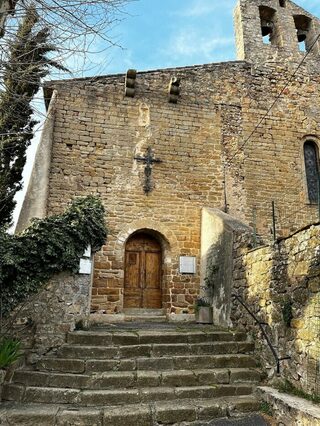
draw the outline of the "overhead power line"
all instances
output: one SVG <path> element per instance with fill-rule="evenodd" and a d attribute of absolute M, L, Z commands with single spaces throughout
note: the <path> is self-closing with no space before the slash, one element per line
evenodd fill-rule
<path fill-rule="evenodd" d="M 293 80 L 299 70 L 303 64 L 304 62 L 311 52 L 313 48 L 316 44 L 320 38 L 320 33 L 319 33 L 308 50 L 299 64 L 284 86 L 278 94 L 273 102 L 267 111 L 254 128 L 250 134 L 241 145 L 234 154 L 228 161 L 231 162 L 240 152 L 244 147 L 250 140 L 257 130 L 258 130 L 262 123 L 268 116 L 271 111 L 277 103 L 283 94 L 286 89 Z"/>

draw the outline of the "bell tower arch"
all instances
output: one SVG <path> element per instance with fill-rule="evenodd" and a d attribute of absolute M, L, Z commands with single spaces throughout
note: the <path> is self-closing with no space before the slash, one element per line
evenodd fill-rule
<path fill-rule="evenodd" d="M 269 61 L 281 60 L 285 59 L 290 60 L 300 59 L 300 56 L 310 49 L 312 54 L 310 57 L 319 57 L 320 49 L 320 45 L 319 41 L 313 45 L 314 40 L 320 32 L 320 20 L 289 0 L 239 0 L 235 9 L 234 16 L 237 56 L 237 60 L 245 60 L 254 63 L 263 63 Z"/>

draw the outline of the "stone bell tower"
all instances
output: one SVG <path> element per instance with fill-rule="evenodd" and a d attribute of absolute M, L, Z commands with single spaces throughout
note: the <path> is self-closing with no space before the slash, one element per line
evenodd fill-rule
<path fill-rule="evenodd" d="M 314 45 L 314 42 L 320 32 L 320 20 L 292 2 L 288 0 L 239 0 L 235 9 L 234 18 L 236 38 L 237 59 L 257 63 L 287 59 L 285 60 L 299 61 L 308 50 L 313 49 L 309 57 L 320 59 L 320 44 L 318 40 Z"/>

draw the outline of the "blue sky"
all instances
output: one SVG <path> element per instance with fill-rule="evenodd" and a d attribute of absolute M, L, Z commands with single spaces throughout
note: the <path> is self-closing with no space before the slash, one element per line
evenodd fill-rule
<path fill-rule="evenodd" d="M 123 73 L 129 68 L 143 70 L 217 62 L 235 59 L 234 35 L 233 30 L 233 10 L 237 0 L 138 0 L 131 3 L 124 9 L 128 16 L 111 32 L 111 36 L 122 45 L 124 49 L 110 48 L 94 61 L 100 63 L 99 74 L 114 73 Z M 296 3 L 315 15 L 320 17 L 320 0 L 297 0 Z"/>

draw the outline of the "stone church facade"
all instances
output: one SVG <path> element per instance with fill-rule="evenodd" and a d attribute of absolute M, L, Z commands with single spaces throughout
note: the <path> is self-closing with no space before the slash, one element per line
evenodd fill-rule
<path fill-rule="evenodd" d="M 221 223 L 213 218 L 226 214 L 253 230 L 265 241 L 271 240 L 270 229 L 273 225 L 272 206 L 274 201 L 277 236 L 286 235 L 318 219 L 318 187 L 320 136 L 320 40 L 320 21 L 289 0 L 240 0 L 235 9 L 237 61 L 143 72 L 128 71 L 127 75 L 120 75 L 50 82 L 45 85 L 45 96 L 48 113 L 32 176 L 17 228 L 19 232 L 26 227 L 32 217 L 41 217 L 62 212 L 73 197 L 98 194 L 104 203 L 109 234 L 108 241 L 101 251 L 95 255 L 91 306 L 92 312 L 118 313 L 130 308 L 161 309 L 172 315 L 192 314 L 195 300 L 207 275 L 205 259 L 209 250 L 208 235 L 215 235 Z"/>

